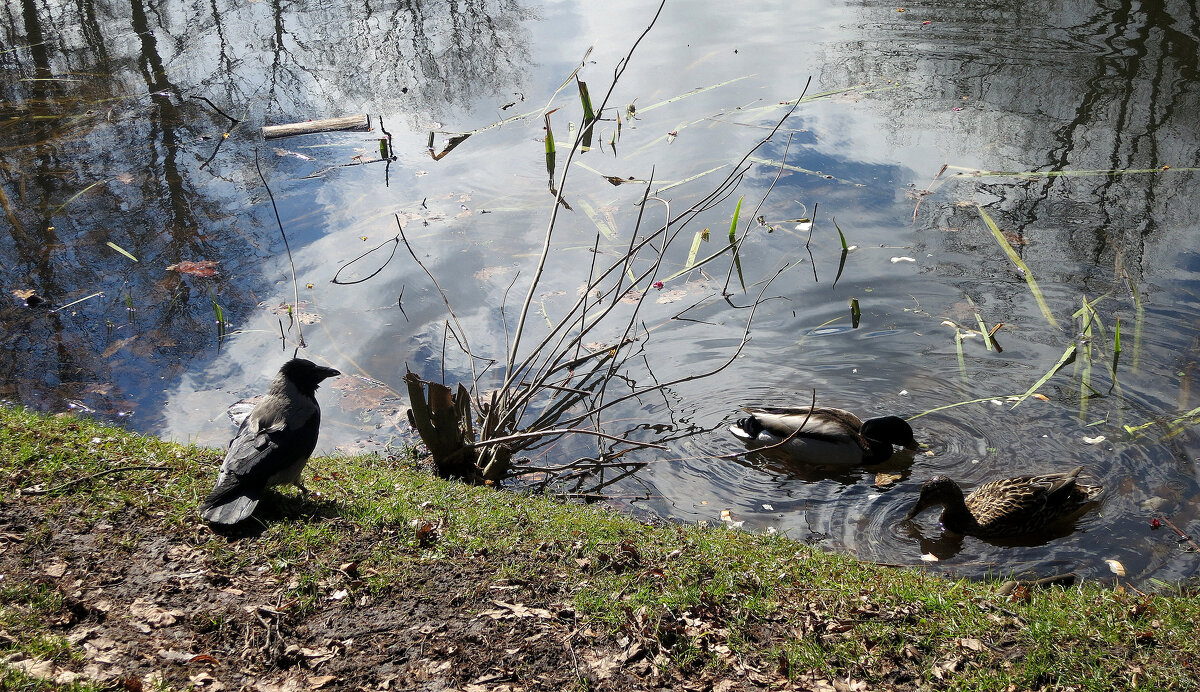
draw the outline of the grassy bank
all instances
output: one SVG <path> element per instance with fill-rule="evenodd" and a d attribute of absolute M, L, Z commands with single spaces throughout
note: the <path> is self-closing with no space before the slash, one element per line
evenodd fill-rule
<path fill-rule="evenodd" d="M 646 525 L 605 511 L 435 480 L 402 458 L 322 458 L 311 461 L 305 483 L 316 493 L 305 501 L 287 491 L 265 502 L 257 523 L 236 535 L 216 534 L 197 520 L 195 507 L 212 482 L 221 453 L 172 444 L 71 418 L 50 418 L 0 407 L 0 660 L 5 660 L 0 688 L 378 689 L 873 689 L 1027 690 L 1200 689 L 1200 598 L 1094 587 L 1026 589 L 1000 594 L 996 584 L 958 581 L 858 562 L 779 538 L 715 528 Z"/>

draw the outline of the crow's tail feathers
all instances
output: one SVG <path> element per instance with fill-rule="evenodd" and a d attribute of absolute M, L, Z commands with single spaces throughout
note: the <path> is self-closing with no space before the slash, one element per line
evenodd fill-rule
<path fill-rule="evenodd" d="M 219 487 L 211 493 L 200 506 L 201 515 L 204 520 L 213 524 L 226 525 L 232 525 L 247 519 L 254 511 L 259 501 L 259 492 L 246 489 L 233 489 L 223 490 Z"/>

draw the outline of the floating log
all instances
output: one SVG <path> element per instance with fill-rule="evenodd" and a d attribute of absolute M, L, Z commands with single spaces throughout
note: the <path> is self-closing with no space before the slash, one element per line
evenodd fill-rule
<path fill-rule="evenodd" d="M 281 125 L 265 126 L 260 129 L 265 140 L 298 135 L 337 131 L 367 131 L 371 130 L 369 116 L 365 114 L 344 117 L 309 121 Z"/>

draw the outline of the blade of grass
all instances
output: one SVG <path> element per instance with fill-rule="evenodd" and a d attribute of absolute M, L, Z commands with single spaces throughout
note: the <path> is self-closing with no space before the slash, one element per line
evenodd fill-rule
<path fill-rule="evenodd" d="M 53 210 L 49 216 L 53 216 L 59 213 L 59 212 L 78 198 L 96 186 L 109 182 L 107 179 L 93 182 L 72 196 L 62 204 Z"/>
<path fill-rule="evenodd" d="M 94 293 L 61 306 L 50 310 L 51 313 L 60 311 L 85 301 L 99 296 L 103 296 L 103 291 Z"/>
<path fill-rule="evenodd" d="M 1126 279 L 1133 297 L 1135 306 L 1134 351 L 1132 369 L 1134 373 L 1138 372 L 1140 364 L 1141 344 L 1144 313 L 1144 307 L 1138 289 L 1132 278 L 1127 276 Z"/>
<path fill-rule="evenodd" d="M 910 421 L 926 415 L 961 406 L 976 403 L 995 401 L 999 399 L 1012 399 L 1017 398 L 1017 395 L 1001 395 L 991 396 L 968 400 L 944 405 L 927 410 L 907 418 Z"/>
<path fill-rule="evenodd" d="M 735 208 L 732 219 L 729 232 L 729 244 L 733 251 L 734 255 L 733 259 L 736 267 L 740 283 L 745 293 L 746 290 L 740 258 L 737 246 L 736 231 L 740 210 L 744 197 L 740 197 Z"/>
<path fill-rule="evenodd" d="M 1054 328 L 1059 326 L 1048 306 L 1042 292 L 1028 267 L 1015 251 L 996 224 L 981 206 L 976 206 L 979 214 L 1011 261 L 1020 269 L 1043 315 Z"/>
<path fill-rule="evenodd" d="M 848 251 L 848 245 L 844 234 L 837 223 L 835 218 L 833 218 L 833 223 L 838 233 L 841 245 L 843 251 Z"/>
<path fill-rule="evenodd" d="M 603 235 L 610 240 L 615 241 L 618 239 L 618 234 L 596 211 L 586 200 L 581 198 L 578 202 L 578 204 L 592 221 Z"/>
<path fill-rule="evenodd" d="M 639 107 L 637 111 L 639 115 L 678 101 L 687 98 L 724 86 L 749 78 L 754 75 L 746 75 L 704 87 L 698 87 L 690 91 L 644 107 Z"/>
<path fill-rule="evenodd" d="M 1038 178 L 1104 176 L 1112 176 L 1130 174 L 1164 173 L 1200 170 L 1200 168 L 1181 167 L 1140 169 L 1109 169 L 1058 171 L 988 171 L 951 165 L 947 167 L 961 172 L 953 174 L 962 177 L 1017 177 Z"/>
<path fill-rule="evenodd" d="M 984 337 L 985 348 L 989 351 L 993 351 L 991 341 L 989 335 L 989 331 L 978 310 L 970 296 L 965 296 L 969 305 L 972 309 L 978 325 L 980 334 Z"/>
<path fill-rule="evenodd" d="M 1012 408 L 1014 409 L 1018 406 L 1033 394 L 1064 366 L 1074 361 L 1076 354 L 1077 346 L 1073 341 L 1067 348 L 1052 368 L 1047 372 L 1023 394 L 1019 396 Z"/>
<path fill-rule="evenodd" d="M 134 262 L 139 262 L 139 260 L 133 255 L 121 247 L 114 243 L 110 241 L 106 242 L 106 244 L 109 247 L 118 252 Z"/>
<path fill-rule="evenodd" d="M 699 249 L 702 241 L 706 239 L 707 235 L 707 229 L 696 232 L 689 252 L 685 266 L 685 270 L 689 270 L 694 266 Z"/>
<path fill-rule="evenodd" d="M 960 372 L 960 379 L 964 385 L 969 384 L 966 370 L 964 353 L 962 343 L 962 331 L 956 328 L 955 335 L 955 342 L 957 358 Z"/>

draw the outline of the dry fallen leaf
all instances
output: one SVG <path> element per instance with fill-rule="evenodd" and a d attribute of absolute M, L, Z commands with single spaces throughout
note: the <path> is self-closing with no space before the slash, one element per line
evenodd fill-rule
<path fill-rule="evenodd" d="M 902 478 L 902 474 L 893 474 L 880 472 L 876 474 L 874 484 L 878 487 L 886 487 L 893 484 Z"/>
<path fill-rule="evenodd" d="M 176 264 L 169 265 L 165 270 L 172 271 L 176 271 L 182 274 L 187 274 L 200 277 L 211 277 L 217 275 L 216 266 L 218 261 L 208 260 L 201 260 L 199 261 L 183 261 Z"/>
<path fill-rule="evenodd" d="M 145 633 L 154 628 L 160 628 L 174 624 L 178 618 L 183 616 L 183 612 L 179 610 L 167 610 L 144 598 L 139 598 L 129 605 L 130 613 L 141 621 L 133 624 Z"/>
<path fill-rule="evenodd" d="M 656 303 L 663 304 L 671 303 L 681 300 L 687 296 L 687 291 L 680 289 L 674 289 L 661 292 L 656 298 Z"/>
<path fill-rule="evenodd" d="M 61 578 L 66 572 L 68 565 L 64 562 L 54 562 L 47 565 L 43 569 L 43 573 L 53 578 Z"/>

